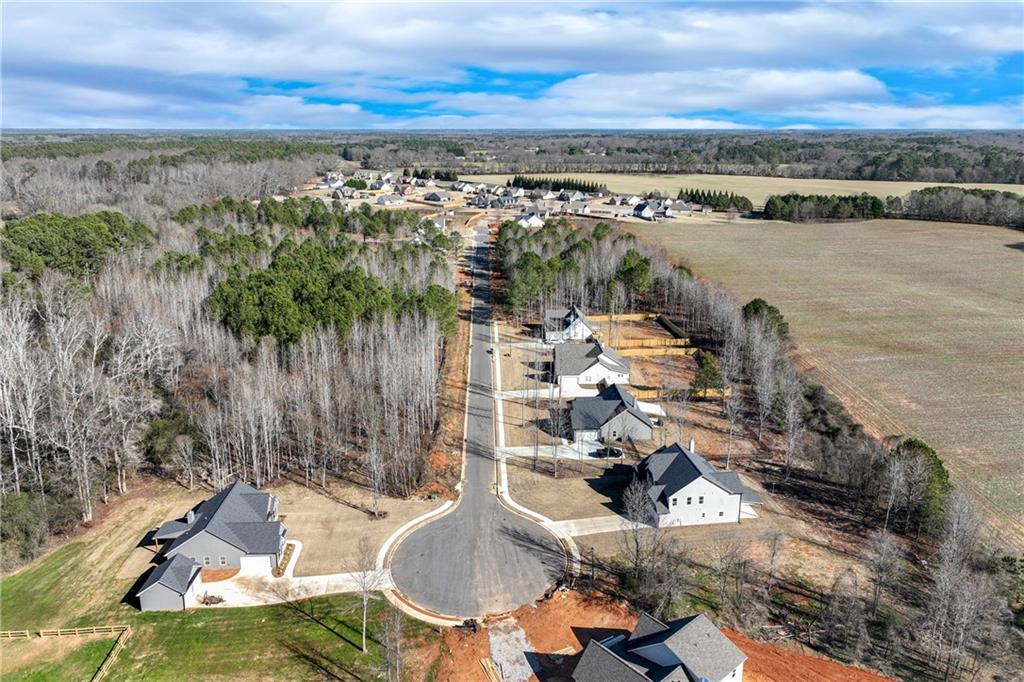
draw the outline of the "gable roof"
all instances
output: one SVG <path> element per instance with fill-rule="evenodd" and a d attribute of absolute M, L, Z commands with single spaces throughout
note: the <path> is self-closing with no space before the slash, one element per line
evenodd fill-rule
<path fill-rule="evenodd" d="M 637 398 L 617 384 L 613 384 L 601 390 L 597 396 L 593 397 L 577 398 L 571 402 L 571 422 L 573 430 L 596 429 L 601 427 L 614 417 L 624 412 L 629 413 L 647 426 L 653 428 L 653 424 L 650 419 L 638 406 Z"/>
<path fill-rule="evenodd" d="M 626 641 L 620 641 L 609 646 L 595 640 L 589 642 L 573 674 L 573 678 L 579 682 L 623 682 L 646 681 L 669 682 L 697 682 L 702 679 L 721 680 L 746 660 L 747 656 L 739 649 L 708 619 L 700 614 L 665 623 L 642 612 L 635 628 Z M 658 645 L 669 650 L 681 664 L 663 666 L 645 656 L 643 648 Z"/>
<path fill-rule="evenodd" d="M 237 480 L 229 486 L 198 505 L 194 511 L 194 519 L 189 528 L 174 540 L 165 552 L 173 552 L 190 540 L 203 532 L 207 532 L 250 554 L 276 554 L 280 549 L 280 538 L 285 529 L 280 521 L 270 520 L 275 514 L 276 500 L 271 494 L 261 492 L 241 480 Z"/>
<path fill-rule="evenodd" d="M 644 682 L 650 679 L 645 673 L 632 666 L 629 662 L 595 639 L 591 638 L 573 672 L 573 679 L 579 682 Z"/>
<path fill-rule="evenodd" d="M 583 343 L 567 343 L 555 347 L 553 372 L 556 377 L 566 375 L 578 375 L 598 363 L 613 371 L 627 374 L 629 370 L 629 363 L 618 354 L 615 350 L 600 342 L 585 342 Z"/>
<path fill-rule="evenodd" d="M 628 651 L 637 655 L 642 655 L 638 650 L 650 645 L 663 644 L 681 662 L 692 679 L 720 680 L 746 660 L 747 656 L 737 647 L 702 613 L 665 624 L 664 630 L 630 641 L 625 645 Z"/>
<path fill-rule="evenodd" d="M 160 564 L 156 567 L 138 591 L 138 595 L 158 584 L 162 585 L 179 594 L 185 594 L 197 574 L 201 569 L 200 565 L 190 558 L 179 554 Z"/>
<path fill-rule="evenodd" d="M 581 320 L 587 327 L 591 327 L 582 310 L 573 303 L 569 308 L 562 308 L 550 309 L 546 312 L 544 326 L 546 330 L 555 331 L 562 331 L 568 328 L 571 324 L 577 320 Z"/>
<path fill-rule="evenodd" d="M 650 477 L 651 486 L 649 493 L 661 513 L 667 512 L 667 506 L 664 501 L 699 478 L 704 478 L 731 494 L 743 495 L 742 502 L 758 504 L 762 502 L 756 492 L 745 486 L 735 472 L 719 472 L 702 457 L 692 452 L 678 443 L 675 443 L 658 449 L 637 465 L 637 474 L 643 481 Z"/>

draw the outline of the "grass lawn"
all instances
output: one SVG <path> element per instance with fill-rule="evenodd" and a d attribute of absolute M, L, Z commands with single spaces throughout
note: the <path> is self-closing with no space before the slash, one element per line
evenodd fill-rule
<path fill-rule="evenodd" d="M 127 496 L 102 509 L 95 526 L 83 531 L 79 536 L 0 581 L 0 616 L 4 629 L 30 629 L 128 623 L 134 630 L 111 671 L 111 679 L 314 679 L 326 675 L 338 679 L 365 678 L 381 660 L 377 643 L 366 658 L 358 650 L 358 598 L 351 595 L 326 596 L 303 602 L 301 609 L 286 605 L 238 609 L 202 609 L 185 613 L 142 613 L 122 601 L 139 576 L 117 578 L 120 567 L 135 558 L 137 541 L 155 524 L 188 508 L 189 499 L 203 496 L 164 482 L 144 481 Z M 428 665 L 437 657 L 437 642 L 428 627 L 406 620 L 406 647 L 419 664 Z M 95 646 L 91 643 L 82 652 L 56 652 L 48 665 L 85 666 Z M 372 622 L 381 620 L 386 610 L 382 599 L 375 604 Z M 6 641 L 0 650 L 4 660 L 18 660 Z M 381 626 L 373 625 L 374 639 L 380 640 Z M 60 679 L 88 679 L 69 672 Z M 8 671 L 0 668 L 0 676 L 6 680 Z M 282 501 L 282 512 L 289 512 Z"/>
<path fill-rule="evenodd" d="M 689 260 L 699 274 L 725 285 L 743 302 L 758 295 L 781 309 L 801 350 L 801 359 L 829 389 L 841 397 L 851 412 L 879 435 L 912 434 L 930 443 L 942 455 L 957 484 L 972 491 L 1009 535 L 1006 541 L 1024 548 L 1024 433 L 1019 419 L 1024 412 L 1024 341 L 1020 316 L 1024 306 L 1024 266 L 1021 233 L 997 227 L 930 222 L 882 220 L 856 223 L 798 224 L 744 220 L 708 222 L 696 219 L 684 222 L 623 226 L 681 259 Z"/>
<path fill-rule="evenodd" d="M 798 179 L 754 176 L 702 174 L 680 175 L 617 174 L 599 173 L 539 174 L 546 178 L 572 178 L 605 184 L 611 192 L 639 194 L 656 190 L 673 197 L 682 188 L 731 191 L 749 197 L 755 206 L 762 206 L 768 195 L 792 192 L 824 194 L 857 194 L 865 192 L 884 198 L 890 195 L 902 195 L 916 189 L 950 183 L 844 180 L 822 179 Z M 976 187 L 1019 193 L 1024 193 L 1024 189 L 1019 185 L 990 183 L 965 183 L 959 187 Z M 463 176 L 466 181 L 485 182 L 502 185 L 513 176 L 511 174 Z"/>
<path fill-rule="evenodd" d="M 539 461 L 538 470 L 534 471 L 532 458 L 509 458 L 508 465 L 509 487 L 512 498 L 519 503 L 556 521 L 613 515 L 618 507 L 623 489 L 631 478 L 631 460 L 624 463 L 616 461 L 586 461 L 582 462 L 562 460 L 560 478 L 554 478 L 550 473 L 553 461 L 550 457 Z"/>
<path fill-rule="evenodd" d="M 34 638 L 27 640 L 6 640 L 0 644 L 0 658 L 3 662 L 0 671 L 5 682 L 62 682 L 66 680 L 89 680 L 98 669 L 114 645 L 115 638 L 107 637 L 85 638 L 69 637 L 51 638 Z"/>

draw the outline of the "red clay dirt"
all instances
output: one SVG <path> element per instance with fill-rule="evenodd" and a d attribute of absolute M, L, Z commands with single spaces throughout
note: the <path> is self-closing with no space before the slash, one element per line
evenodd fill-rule
<path fill-rule="evenodd" d="M 523 606 L 512 615 L 533 646 L 532 662 L 535 669 L 540 668 L 540 675 L 532 678 L 550 682 L 568 682 L 581 652 L 592 638 L 631 631 L 638 617 L 624 603 L 599 595 L 589 595 L 571 591 L 556 593 L 551 599 L 536 605 Z M 814 682 L 881 682 L 888 679 L 877 674 L 781 646 L 756 642 L 738 633 L 725 630 L 725 634 L 749 657 L 744 668 L 744 682 L 789 682 L 795 680 Z M 442 682 L 487 682 L 480 660 L 490 658 L 489 636 L 486 628 L 482 627 L 475 633 L 454 629 L 445 631 L 446 653 L 435 678 Z"/>

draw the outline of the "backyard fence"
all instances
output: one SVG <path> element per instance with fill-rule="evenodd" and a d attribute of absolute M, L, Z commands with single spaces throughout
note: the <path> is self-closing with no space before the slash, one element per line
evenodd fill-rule
<path fill-rule="evenodd" d="M 107 674 L 117 655 L 125 645 L 128 638 L 131 634 L 131 626 L 125 626 L 119 635 L 114 645 L 108 653 L 102 664 L 92 678 L 92 682 L 96 682 L 104 678 Z"/>
<path fill-rule="evenodd" d="M 651 357 L 677 355 L 692 355 L 696 353 L 697 349 L 692 347 L 667 346 L 661 347 L 653 347 L 623 348 L 619 349 L 619 354 L 624 357 L 629 357 L 644 356 Z"/>
<path fill-rule="evenodd" d="M 689 339 L 683 338 L 658 338 L 636 339 L 617 339 L 609 339 L 607 343 L 618 350 L 639 349 L 652 349 L 667 348 L 684 347 L 689 345 Z"/>
<path fill-rule="evenodd" d="M 634 321 L 644 321 L 657 318 L 654 314 L 648 313 L 632 313 L 628 314 L 623 314 L 611 315 L 607 314 L 591 315 L 587 315 L 587 319 L 594 322 L 614 322 L 619 321 L 623 322 Z"/>

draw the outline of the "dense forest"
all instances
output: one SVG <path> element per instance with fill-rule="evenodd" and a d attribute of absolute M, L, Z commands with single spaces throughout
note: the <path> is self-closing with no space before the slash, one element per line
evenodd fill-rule
<path fill-rule="evenodd" d="M 606 569 L 617 575 L 629 600 L 640 608 L 657 611 L 677 602 L 687 604 L 692 585 L 718 585 L 708 588 L 718 621 L 749 629 L 771 622 L 807 622 L 806 642 L 842 659 L 887 666 L 899 676 L 970 676 L 982 654 L 990 660 L 1008 654 L 1010 602 L 1016 599 L 1014 576 L 986 544 L 979 510 L 952 486 L 939 454 L 922 441 L 907 437 L 881 441 L 867 434 L 834 397 L 790 362 L 788 327 L 780 309 L 758 298 L 742 306 L 721 288 L 693 278 L 659 250 L 600 222 L 586 230 L 562 219 L 530 231 L 510 222 L 500 225 L 497 246 L 505 279 L 505 304 L 520 320 L 539 320 L 547 308 L 576 303 L 596 313 L 636 309 L 664 315 L 699 347 L 697 373 L 690 385 L 665 384 L 666 399 L 688 404 L 702 388 L 726 389 L 720 407 L 731 426 L 744 423 L 766 447 L 754 466 L 776 495 L 798 505 L 811 505 L 818 520 L 841 519 L 867 569 L 864 579 L 839 569 L 830 588 L 819 595 L 777 563 L 759 564 L 744 551 L 724 545 L 712 553 L 712 561 L 694 563 L 687 549 L 658 536 L 627 535 L 630 551 Z M 630 514 L 629 487 L 622 502 Z"/>
<path fill-rule="evenodd" d="M 684 201 L 697 203 L 703 206 L 709 206 L 715 210 L 722 211 L 733 210 L 741 212 L 753 212 L 753 204 L 748 197 L 731 192 L 708 190 L 681 189 L 676 198 Z"/>
<path fill-rule="evenodd" d="M 237 476 L 259 485 L 294 470 L 308 482 L 338 475 L 369 487 L 376 495 L 410 493 L 430 476 L 423 460 L 436 428 L 438 379 L 445 343 L 456 325 L 456 301 L 449 257 L 461 241 L 409 212 L 375 212 L 368 206 L 346 212 L 330 208 L 318 199 L 223 199 L 184 206 L 151 227 L 112 211 L 75 215 L 42 212 L 0 227 L 0 253 L 7 265 L 0 291 L 0 493 L 6 513 L 2 531 L 5 568 L 33 557 L 50 534 L 91 519 L 97 504 L 128 489 L 139 470 L 217 489 Z"/>

